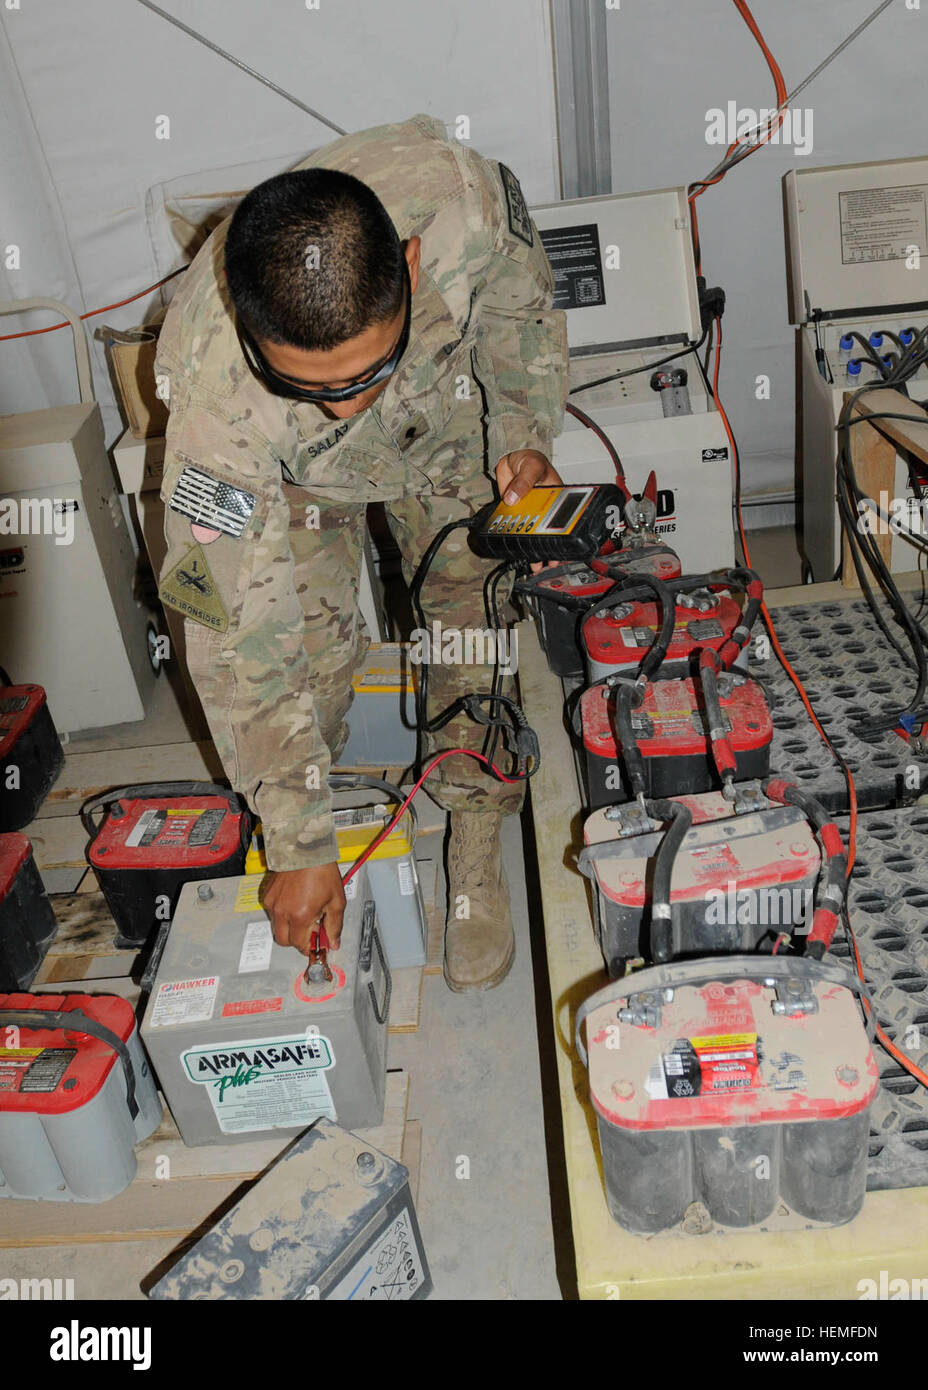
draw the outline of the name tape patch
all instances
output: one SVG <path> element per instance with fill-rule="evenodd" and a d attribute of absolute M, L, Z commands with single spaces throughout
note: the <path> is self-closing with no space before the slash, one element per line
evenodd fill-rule
<path fill-rule="evenodd" d="M 171 509 L 190 518 L 192 522 L 210 527 L 235 537 L 240 537 L 257 501 L 253 494 L 225 483 L 193 467 L 187 466 L 180 475 L 168 503 Z"/>
<path fill-rule="evenodd" d="M 507 202 L 508 216 L 510 231 L 522 240 L 530 247 L 534 245 L 534 237 L 532 223 L 519 182 L 511 170 L 503 164 L 499 163 L 499 170 Z"/>

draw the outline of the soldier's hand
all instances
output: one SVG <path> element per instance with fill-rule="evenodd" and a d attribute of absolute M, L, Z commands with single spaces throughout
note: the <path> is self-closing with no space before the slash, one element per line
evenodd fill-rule
<path fill-rule="evenodd" d="M 275 943 L 284 946 L 292 946 L 305 955 L 309 954 L 311 934 L 324 925 L 330 948 L 334 950 L 339 946 L 346 899 L 338 864 L 331 863 L 318 867 L 270 873 L 263 895 L 263 905 L 270 919 Z"/>
<path fill-rule="evenodd" d="M 500 458 L 496 470 L 496 480 L 501 498 L 508 506 L 525 496 L 534 486 L 562 484 L 562 480 L 545 455 L 535 450 L 526 449 L 514 451 Z"/>
<path fill-rule="evenodd" d="M 510 505 L 526 495 L 533 487 L 541 485 L 560 485 L 563 481 L 546 456 L 535 450 L 519 450 L 504 456 L 500 459 L 496 469 L 496 477 L 500 496 L 505 503 Z M 560 563 L 559 561 L 533 563 L 530 567 L 532 574 Z"/>

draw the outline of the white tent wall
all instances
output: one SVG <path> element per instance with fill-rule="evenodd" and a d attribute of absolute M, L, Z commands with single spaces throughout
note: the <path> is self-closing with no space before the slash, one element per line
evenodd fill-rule
<path fill-rule="evenodd" d="M 146 200 L 152 187 L 175 181 L 196 189 L 196 174 L 243 165 L 281 168 L 335 138 L 334 132 L 133 0 L 19 0 L 19 8 L 0 8 L 7 46 L 0 44 L 2 147 L 0 253 L 9 244 L 21 245 L 21 269 L 6 272 L 1 293 L 10 299 L 53 294 L 83 311 L 122 300 L 163 276 L 164 243 L 146 223 Z M 348 131 L 426 112 L 451 125 L 466 115 L 474 147 L 516 169 L 529 202 L 551 200 L 558 192 L 555 113 L 548 6 L 540 0 L 469 0 L 465 6 L 410 0 L 320 0 L 316 9 L 299 0 L 163 0 L 163 7 Z M 0 345 L 0 413 L 19 412 L 78 399 L 66 330 Z M 95 384 L 110 445 L 123 429 L 99 343 L 94 344 Z M 149 319 L 161 301 L 158 294 L 87 321 L 88 331 L 104 321 L 124 329 Z M 0 335 L 46 324 L 47 314 L 0 319 Z M 169 138 L 158 138 L 157 121 L 169 117 Z M 204 178 L 210 192 L 222 185 Z"/>
<path fill-rule="evenodd" d="M 811 153 L 778 143 L 758 151 L 697 200 L 704 272 L 710 285 L 721 284 L 727 293 L 720 391 L 741 449 L 745 490 L 749 494 L 781 493 L 793 490 L 795 351 L 787 300 L 782 178 L 789 169 L 925 155 L 922 104 L 925 60 L 928 55 L 928 0 L 897 0 L 800 95 L 797 106 L 813 112 Z M 621 192 L 689 183 L 705 175 L 724 155 L 724 147 L 706 143 L 707 113 L 734 100 L 739 108 L 775 108 L 774 84 L 761 51 L 730 0 L 649 0 L 646 5 L 625 3 L 607 13 L 613 191 Z M 751 0 L 751 11 L 791 90 L 875 8 L 877 0 Z M 761 373 L 770 377 L 770 400 L 757 400 L 754 381 Z M 757 524 L 759 508 L 747 512 L 748 524 Z M 767 519 L 779 520 L 776 509 L 768 508 Z"/>

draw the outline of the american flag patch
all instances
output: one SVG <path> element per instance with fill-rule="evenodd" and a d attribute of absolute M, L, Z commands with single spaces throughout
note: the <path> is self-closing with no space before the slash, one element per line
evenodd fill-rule
<path fill-rule="evenodd" d="M 190 518 L 192 522 L 210 527 L 235 537 L 240 537 L 255 507 L 256 499 L 251 493 L 234 487 L 192 467 L 185 467 L 177 482 L 168 504 L 171 509 Z"/>

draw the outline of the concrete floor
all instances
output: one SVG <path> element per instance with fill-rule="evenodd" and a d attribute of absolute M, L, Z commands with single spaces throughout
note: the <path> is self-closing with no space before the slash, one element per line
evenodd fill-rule
<path fill-rule="evenodd" d="M 576 1295 L 543 939 L 534 880 L 534 846 L 530 810 L 521 818 L 509 817 L 504 824 L 503 842 L 517 941 L 515 964 L 508 978 L 494 990 L 472 996 L 449 992 L 441 976 L 425 976 L 419 1031 L 390 1037 L 388 1066 L 404 1068 L 410 1075 L 409 1116 L 422 1122 L 422 1150 L 418 1213 L 435 1288 L 432 1297 L 441 1300 L 555 1300 Z M 192 731 L 181 710 L 177 690 L 163 677 L 146 721 L 75 736 L 70 743 L 75 752 L 157 745 L 187 740 Z M 754 564 L 769 588 L 800 582 L 800 562 L 791 527 L 755 533 L 749 539 Z M 90 1290 L 82 1276 L 77 1297 L 124 1297 L 137 1286 L 140 1250 L 133 1244 L 113 1243 Z M 142 1252 L 151 1268 L 170 1248 L 146 1242 Z M 49 1251 L 48 1275 L 65 1277 L 74 1271 L 70 1256 L 57 1269 Z"/>

